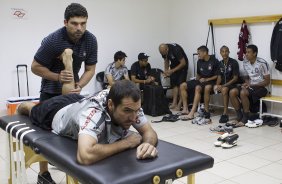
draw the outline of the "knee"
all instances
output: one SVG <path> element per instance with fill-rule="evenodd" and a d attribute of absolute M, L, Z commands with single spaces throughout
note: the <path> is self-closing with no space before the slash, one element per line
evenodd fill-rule
<path fill-rule="evenodd" d="M 245 90 L 241 90 L 240 93 L 240 97 L 247 97 L 248 96 L 248 92 Z"/>
<path fill-rule="evenodd" d="M 235 89 L 231 89 L 233 90 L 230 90 L 229 94 L 231 97 L 235 97 L 238 96 L 238 91 Z"/>
<path fill-rule="evenodd" d="M 207 85 L 206 87 L 205 85 L 205 93 L 210 93 L 212 89 L 212 86 L 211 85 Z"/>
<path fill-rule="evenodd" d="M 195 89 L 195 93 L 201 93 L 202 91 L 202 87 L 200 86 L 196 86 Z"/>
<path fill-rule="evenodd" d="M 187 89 L 187 83 L 185 82 L 183 83 L 181 83 L 180 86 L 180 90 L 182 91 L 186 91 Z"/>
<path fill-rule="evenodd" d="M 228 95 L 228 89 L 229 88 L 226 87 L 222 88 L 221 93 L 222 91 L 222 95 Z"/>

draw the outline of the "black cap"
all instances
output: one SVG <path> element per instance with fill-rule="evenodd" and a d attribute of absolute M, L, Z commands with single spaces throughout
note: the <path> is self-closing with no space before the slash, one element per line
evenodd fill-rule
<path fill-rule="evenodd" d="M 148 59 L 149 56 L 147 54 L 143 53 L 139 53 L 138 58 L 138 60 Z"/>

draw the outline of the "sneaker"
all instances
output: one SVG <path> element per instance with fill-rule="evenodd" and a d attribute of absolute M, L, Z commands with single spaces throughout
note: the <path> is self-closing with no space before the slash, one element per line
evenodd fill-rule
<path fill-rule="evenodd" d="M 219 147 L 225 142 L 225 138 L 229 136 L 229 133 L 225 133 L 219 137 L 215 143 L 214 141 L 214 146 Z"/>
<path fill-rule="evenodd" d="M 210 127 L 210 131 L 215 132 L 219 134 L 223 134 L 227 132 L 227 133 L 231 134 L 229 133 L 233 133 L 233 127 L 231 126 L 223 126 L 219 125 L 219 126 L 211 128 Z"/>
<path fill-rule="evenodd" d="M 224 138 L 224 143 L 221 144 L 221 147 L 224 148 L 231 148 L 235 146 L 237 146 L 237 141 L 239 137 L 239 135 L 237 134 L 232 134 L 234 135 L 230 135 Z"/>
<path fill-rule="evenodd" d="M 210 119 L 210 112 L 208 112 L 204 111 L 203 117 L 206 119 Z"/>
<path fill-rule="evenodd" d="M 45 172 L 40 175 L 38 175 L 38 177 L 37 184 L 56 184 L 53 180 L 49 172 L 47 171 Z"/>
<path fill-rule="evenodd" d="M 220 123 L 227 123 L 229 120 L 229 116 L 225 114 L 221 115 L 219 122 Z"/>
<path fill-rule="evenodd" d="M 249 128 L 256 128 L 260 126 L 262 126 L 263 122 L 264 121 L 260 119 L 256 119 L 258 120 L 250 121 L 248 119 L 248 123 L 244 126 L 247 126 Z"/>

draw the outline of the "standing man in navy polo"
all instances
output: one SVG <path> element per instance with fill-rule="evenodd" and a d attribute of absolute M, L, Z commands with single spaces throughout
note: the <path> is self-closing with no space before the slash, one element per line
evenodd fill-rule
<path fill-rule="evenodd" d="M 180 106 L 181 102 L 178 104 L 177 100 L 178 100 L 179 87 L 181 83 L 185 82 L 187 77 L 188 65 L 188 59 L 183 49 L 180 45 L 179 45 L 175 43 L 171 44 L 160 44 L 159 49 L 160 55 L 161 53 L 163 60 L 164 58 L 164 72 L 165 76 L 170 76 L 171 86 L 173 89 L 173 101 L 170 107 L 172 109 L 176 110 L 180 110 Z"/>
<path fill-rule="evenodd" d="M 40 100 L 41 102 L 55 96 L 67 93 L 80 93 L 82 88 L 90 81 L 94 74 L 97 61 L 97 42 L 96 38 L 93 34 L 86 30 L 88 15 L 86 8 L 77 3 L 72 3 L 66 8 L 64 18 L 64 27 L 61 28 L 44 38 L 39 48 L 34 57 L 31 68 L 33 73 L 41 77 L 42 76 Z M 49 183 L 55 183 L 52 179 L 48 170 L 48 162 L 40 162 L 40 171 L 38 177 L 38 183 L 42 184 Z M 78 74 L 83 61 L 85 65 L 84 72 L 80 78 Z M 67 91 L 62 91 L 62 84 L 67 84 L 68 88 Z"/>

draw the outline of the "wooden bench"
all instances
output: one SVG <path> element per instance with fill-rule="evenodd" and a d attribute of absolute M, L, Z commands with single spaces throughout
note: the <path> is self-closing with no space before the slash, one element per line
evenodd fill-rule
<path fill-rule="evenodd" d="M 264 116 L 268 115 L 277 117 L 282 118 L 282 115 L 276 114 L 273 113 L 273 103 L 278 103 L 282 104 L 282 95 L 280 96 L 270 94 L 270 95 L 267 96 L 260 99 L 260 112 L 259 114 L 261 119 L 263 115 Z M 271 108 L 270 112 L 262 112 L 262 102 L 270 102 L 271 104 Z M 273 86 L 282 86 L 282 80 L 272 79 L 271 82 L 271 89 L 272 87 Z"/>

